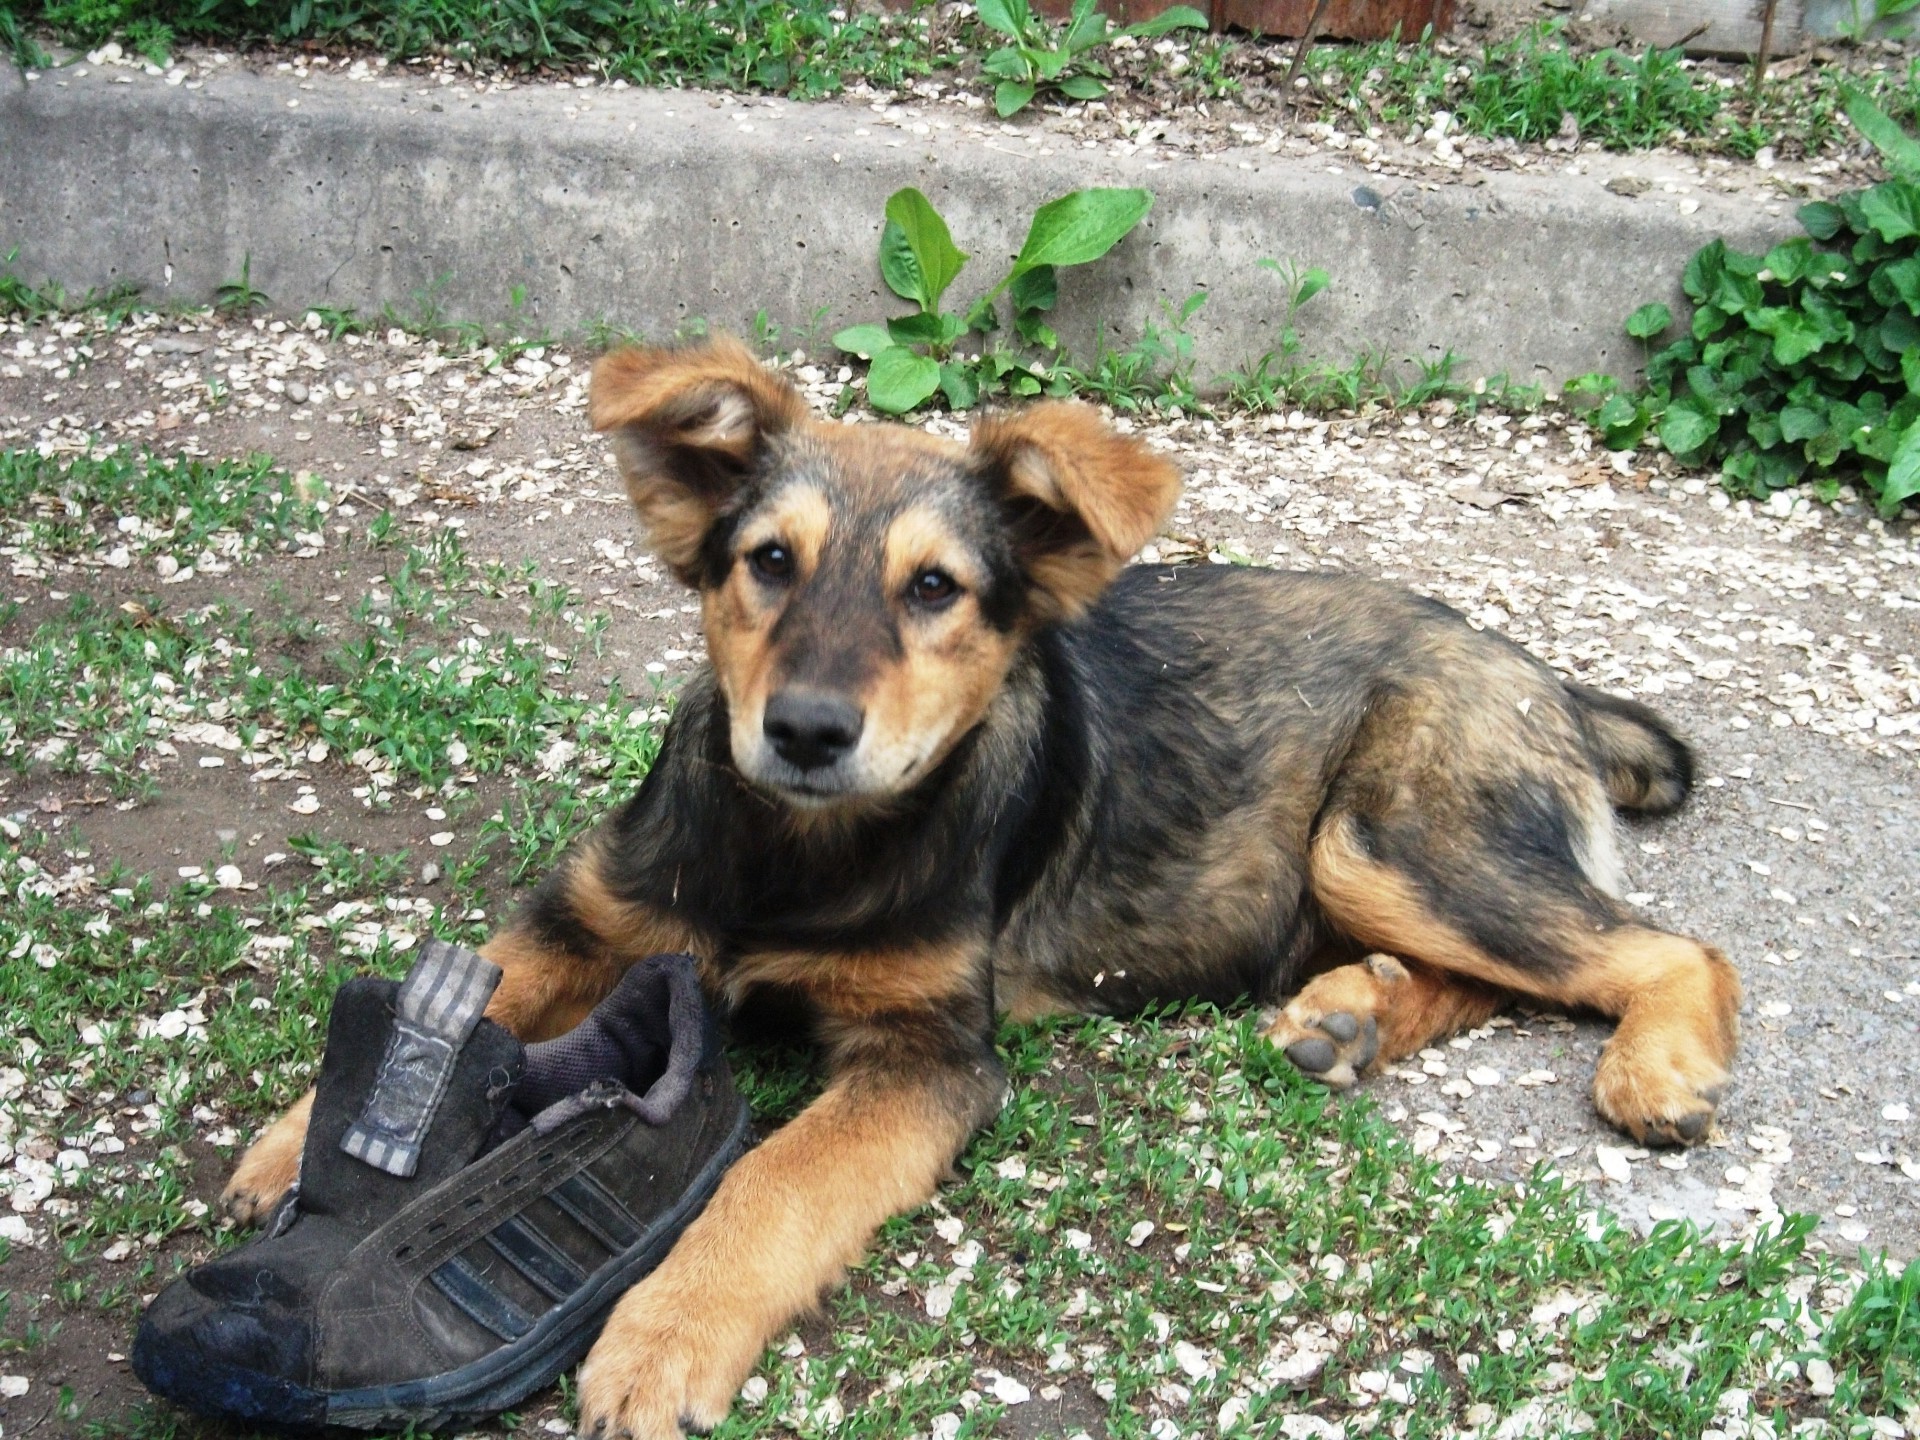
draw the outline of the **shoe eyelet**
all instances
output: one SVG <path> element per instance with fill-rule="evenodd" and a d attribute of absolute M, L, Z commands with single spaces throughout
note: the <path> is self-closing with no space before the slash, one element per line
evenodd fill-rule
<path fill-rule="evenodd" d="M 468 1210 L 474 1210 L 480 1208 L 483 1203 L 483 1197 L 479 1195 L 474 1195 L 467 1198 L 464 1202 L 464 1208 Z"/>
<path fill-rule="evenodd" d="M 426 1233 L 431 1234 L 436 1234 L 444 1231 L 447 1227 L 446 1222 L 442 1221 L 433 1221 L 426 1228 Z"/>
<path fill-rule="evenodd" d="M 400 1247 L 394 1251 L 393 1258 L 397 1261 L 404 1261 L 412 1255 L 414 1247 L 409 1244 Z"/>
<path fill-rule="evenodd" d="M 537 1157 L 536 1163 L 543 1166 L 551 1164 L 554 1159 L 554 1152 L 548 1151 Z"/>

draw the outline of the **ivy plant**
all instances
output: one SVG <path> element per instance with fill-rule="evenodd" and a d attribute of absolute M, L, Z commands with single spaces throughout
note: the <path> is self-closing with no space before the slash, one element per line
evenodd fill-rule
<path fill-rule="evenodd" d="M 1730 489 L 1756 498 L 1811 477 L 1829 497 L 1844 477 L 1858 476 L 1886 514 L 1920 493 L 1920 144 L 1857 92 L 1846 105 L 1857 130 L 1881 149 L 1892 179 L 1803 207 L 1797 214 L 1806 234 L 1754 256 L 1714 241 L 1692 257 L 1682 287 L 1695 306 L 1687 333 L 1648 356 L 1645 390 L 1628 394 L 1606 376 L 1583 377 L 1568 389 L 1600 400 L 1594 418 L 1610 448 L 1633 448 L 1650 432 L 1684 465 L 1718 464 Z M 1668 307 L 1654 303 L 1633 312 L 1626 329 L 1650 345 L 1674 326 Z"/>
<path fill-rule="evenodd" d="M 1033 14 L 1027 0 L 978 0 L 977 13 L 982 23 L 1012 42 L 989 53 L 982 66 L 996 80 L 995 109 L 1005 119 L 1029 105 L 1041 90 L 1050 90 L 1075 100 L 1090 100 L 1105 96 L 1112 71 L 1090 53 L 1121 37 L 1153 38 L 1180 28 L 1207 29 L 1207 18 L 1191 6 L 1174 6 L 1145 21 L 1119 28 L 1097 8 L 1097 0 L 1076 0 L 1066 25 L 1058 31 Z"/>
<path fill-rule="evenodd" d="M 1061 343 L 1046 319 L 1058 300 L 1058 268 L 1097 261 L 1146 216 L 1153 199 L 1144 189 L 1094 188 L 1070 192 L 1040 207 L 1006 276 L 962 312 L 943 310 L 944 297 L 970 258 L 955 245 L 945 220 L 921 192 L 909 186 L 894 193 L 887 202 L 879 252 L 880 273 L 891 290 L 916 306 L 915 313 L 881 322 L 847 327 L 831 337 L 839 349 L 869 359 L 868 398 L 875 408 L 894 415 L 911 411 L 941 391 L 954 409 L 971 408 L 983 393 L 1062 393 L 1067 378 L 1049 368 L 1046 357 L 1058 354 Z M 1020 341 L 1043 355 L 1023 355 L 985 341 L 1001 328 L 999 301 L 1003 294 L 1010 300 L 1012 326 Z M 969 336 L 979 338 L 963 355 L 961 345 Z"/>

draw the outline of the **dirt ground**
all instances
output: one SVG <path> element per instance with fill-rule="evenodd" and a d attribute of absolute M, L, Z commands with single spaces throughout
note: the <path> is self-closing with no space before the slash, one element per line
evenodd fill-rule
<path fill-rule="evenodd" d="M 1713 940 L 1735 958 L 1748 987 L 1735 1087 L 1711 1143 L 1687 1154 L 1646 1153 L 1598 1122 L 1585 1092 L 1606 1028 L 1585 1019 L 1517 1013 L 1398 1065 L 1365 1088 L 1420 1149 L 1466 1175 L 1512 1181 L 1545 1157 L 1637 1224 L 1679 1214 L 1731 1235 L 1787 1210 L 1818 1214 L 1825 1244 L 1920 1255 L 1920 911 L 1912 896 L 1920 814 L 1920 549 L 1911 523 L 1884 524 L 1851 499 L 1831 509 L 1788 494 L 1763 507 L 1732 502 L 1704 479 L 1667 476 L 1648 456 L 1610 457 L 1568 416 L 1471 414 L 1445 403 L 1413 414 L 1128 421 L 1178 456 L 1189 476 L 1186 498 L 1147 558 L 1343 569 L 1388 578 L 1440 597 L 1579 678 L 1656 704 L 1699 746 L 1702 785 L 1684 814 L 1628 833 L 1633 902 L 1662 924 Z M 585 353 L 549 350 L 496 372 L 399 335 L 339 343 L 283 326 L 147 320 L 98 342 L 92 364 L 72 363 L 73 336 L 35 326 L 0 346 L 0 446 L 76 449 L 85 435 L 219 456 L 261 451 L 327 479 L 342 538 L 390 510 L 410 537 L 457 527 L 471 553 L 571 581 L 609 622 L 603 668 L 636 688 L 686 675 L 701 659 L 694 606 L 643 554 L 603 446 L 585 432 Z M 82 828 L 105 858 L 159 876 L 235 842 L 248 869 L 299 830 L 431 856 L 433 831 L 470 828 L 490 807 L 486 794 L 441 822 L 405 805 L 375 817 L 350 796 L 351 776 L 316 767 L 317 814 L 290 815 L 288 781 L 261 783 L 186 753 L 158 771 L 155 798 L 125 811 L 80 783 L 0 773 L 0 813 Z M 74 593 L 186 605 L 226 598 L 312 616 L 352 605 L 367 592 L 365 563 L 335 545 L 311 559 L 278 557 L 223 577 L 39 564 L 15 551 L 0 597 L 23 607 L 0 633 L 12 645 Z M 112 1334 L 76 1329 L 49 1356 L 48 1380 L 108 1396 L 131 1387 Z M 839 392 L 841 371 L 792 356 L 788 368 L 822 407 Z M 211 1202 L 225 1161 L 209 1146 L 195 1192 Z M 16 1260 L 10 1283 L 35 1283 Z"/>

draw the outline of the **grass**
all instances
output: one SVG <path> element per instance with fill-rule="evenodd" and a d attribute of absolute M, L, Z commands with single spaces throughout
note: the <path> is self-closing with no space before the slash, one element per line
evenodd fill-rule
<path fill-rule="evenodd" d="M 1812 66 L 1791 80 L 1763 85 L 1756 100 L 1731 71 L 1723 76 L 1683 58 L 1678 50 L 1581 50 L 1566 40 L 1563 22 L 1552 21 L 1473 54 L 1427 38 L 1414 45 L 1389 40 L 1353 47 L 1317 46 L 1306 59 L 1305 74 L 1329 106 L 1328 118 L 1397 135 L 1428 130 L 1444 112 L 1454 132 L 1533 145 L 1562 136 L 1569 116 L 1581 138 L 1621 152 L 1670 145 L 1750 157 L 1765 145 L 1787 153 L 1816 154 L 1854 140 L 1842 108 L 1843 86 L 1858 83 L 1908 126 L 1920 119 L 1920 59 L 1909 61 L 1903 71 L 1876 70 L 1861 76 L 1842 66 Z"/>
<path fill-rule="evenodd" d="M 818 0 L 778 5 L 769 0 L 717 0 L 697 5 L 651 0 L 612 6 L 597 0 L 390 0 L 373 7 L 344 0 L 5 0 L 0 5 L 0 42 L 41 24 L 63 41 L 89 46 L 120 36 L 142 54 L 161 59 L 179 41 L 219 44 L 314 42 L 325 46 L 368 48 L 393 57 L 446 56 L 521 70 L 586 71 L 645 85 L 770 90 L 805 97 L 832 94 L 858 78 L 889 88 L 930 72 L 935 61 L 921 17 L 870 14 Z"/>
<path fill-rule="evenodd" d="M 216 575 L 263 549 L 318 551 L 326 542 L 320 526 L 327 507 L 316 482 L 297 477 L 265 458 L 210 461 L 109 448 L 69 457 L 10 450 L 0 454 L 0 538 L 26 558 L 87 558 L 118 569 L 149 562 L 163 579 L 195 566 Z"/>

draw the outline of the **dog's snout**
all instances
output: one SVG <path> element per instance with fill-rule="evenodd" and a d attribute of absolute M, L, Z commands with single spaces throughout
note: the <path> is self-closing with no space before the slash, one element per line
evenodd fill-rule
<path fill-rule="evenodd" d="M 765 706 L 763 732 L 781 758 L 802 770 L 819 769 L 836 763 L 859 742 L 864 720 L 862 711 L 841 697 L 804 690 L 787 690 L 774 695 Z"/>

